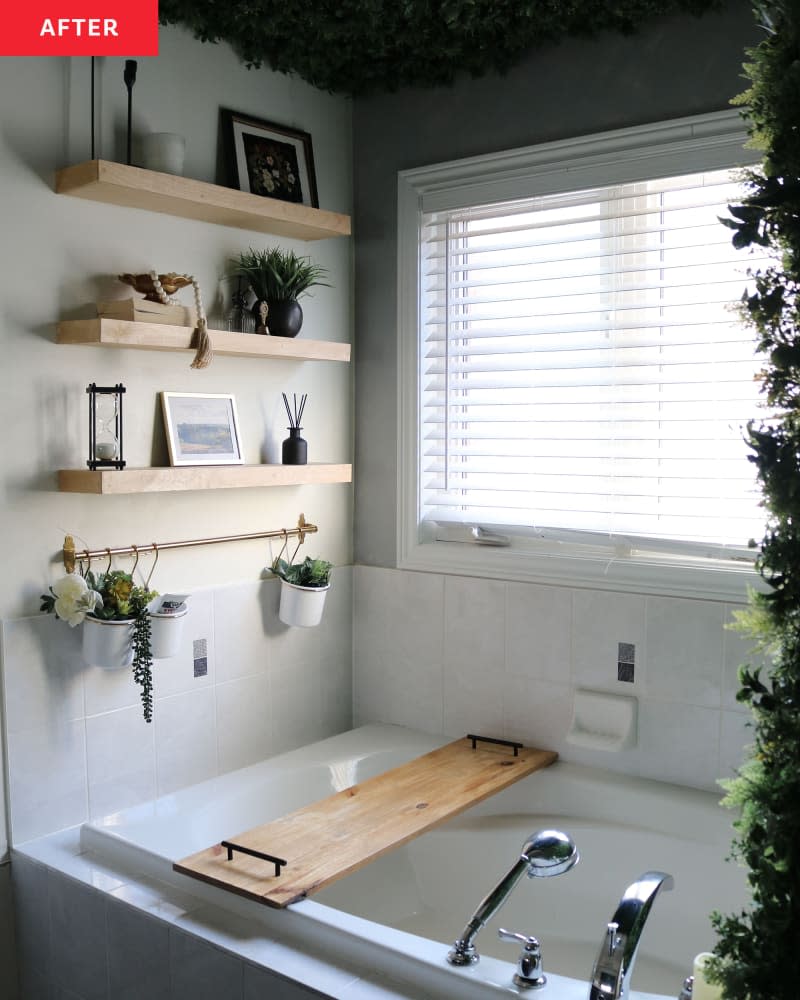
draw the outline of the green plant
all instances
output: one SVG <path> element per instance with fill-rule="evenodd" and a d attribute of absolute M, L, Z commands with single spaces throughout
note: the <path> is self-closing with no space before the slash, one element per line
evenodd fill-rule
<path fill-rule="evenodd" d="M 771 415 L 748 426 L 751 457 L 757 470 L 768 520 L 757 567 L 770 589 L 753 595 L 740 624 L 772 659 L 768 677 L 749 665 L 741 668 L 739 699 L 753 710 L 754 743 L 750 757 L 727 785 L 726 802 L 740 809 L 732 855 L 746 864 L 752 900 L 748 909 L 733 915 L 714 914 L 712 921 L 719 937 L 710 976 L 722 986 L 724 1000 L 796 1000 L 800 978 L 800 658 L 800 131 L 796 126 L 800 92 L 800 11 L 795 0 L 762 0 L 754 9 L 767 37 L 749 53 L 745 69 L 752 86 L 736 101 L 746 107 L 752 145 L 763 152 L 762 169 L 746 173 L 747 195 L 725 222 L 733 231 L 734 245 L 768 247 L 771 263 L 751 274 L 753 289 L 743 300 L 742 313 L 756 333 L 758 350 L 764 357 L 761 385 Z"/>
<path fill-rule="evenodd" d="M 135 681 L 140 687 L 145 722 L 152 722 L 152 668 L 153 664 L 150 619 L 147 606 L 158 594 L 135 584 L 131 574 L 116 569 L 97 574 L 89 570 L 85 576 L 75 573 L 68 574 L 52 586 L 49 593 L 41 596 L 41 610 L 55 614 L 73 627 L 82 623 L 87 616 L 107 621 L 133 621 L 133 671 Z"/>
<path fill-rule="evenodd" d="M 288 583 L 303 587 L 320 588 L 327 586 L 330 580 L 330 573 L 333 567 L 331 563 L 321 559 L 313 559 L 307 556 L 302 563 L 291 564 L 280 558 L 275 561 L 272 566 L 272 572 Z"/>
<path fill-rule="evenodd" d="M 231 260 L 232 276 L 246 278 L 257 299 L 272 301 L 295 300 L 315 285 L 330 287 L 323 279 L 328 273 L 324 267 L 315 264 L 307 257 L 299 257 L 291 250 L 285 251 L 277 246 L 268 250 L 257 251 L 253 249 L 240 253 L 238 258 Z"/>
<path fill-rule="evenodd" d="M 451 83 L 457 75 L 479 76 L 491 71 L 504 73 L 533 49 L 572 36 L 587 37 L 603 31 L 630 33 L 645 22 L 680 10 L 697 14 L 720 6 L 719 0 L 617 0 L 612 4 L 589 0 L 447 0 L 346 0 L 333 4 L 291 0 L 269 6 L 269 17 L 260 16 L 260 8 L 248 0 L 231 0 L 227 3 L 198 3 L 194 0 L 159 0 L 159 19 L 163 24 L 183 23 L 203 42 L 227 41 L 250 68 L 265 64 L 280 72 L 296 74 L 320 89 L 354 94 L 393 91 L 405 86 L 434 86 Z"/>

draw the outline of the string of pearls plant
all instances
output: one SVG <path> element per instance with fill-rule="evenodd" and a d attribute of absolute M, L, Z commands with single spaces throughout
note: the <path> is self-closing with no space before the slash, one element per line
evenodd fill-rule
<path fill-rule="evenodd" d="M 186 280 L 192 284 L 194 294 L 197 322 L 194 339 L 194 345 L 197 351 L 190 367 L 198 369 L 208 367 L 213 357 L 213 351 L 207 328 L 207 319 L 202 299 L 202 295 L 199 283 L 193 275 L 182 275 Z M 175 298 L 168 295 L 163 287 L 158 274 L 154 269 L 148 272 L 152 282 L 153 290 L 163 304 L 179 304 Z"/>

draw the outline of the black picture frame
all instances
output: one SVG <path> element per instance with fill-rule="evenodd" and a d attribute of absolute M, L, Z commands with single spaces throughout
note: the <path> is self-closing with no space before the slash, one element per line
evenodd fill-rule
<path fill-rule="evenodd" d="M 227 155 L 230 186 L 256 195 L 319 208 L 311 135 L 307 132 L 240 113 L 221 107 L 220 112 L 224 143 Z"/>

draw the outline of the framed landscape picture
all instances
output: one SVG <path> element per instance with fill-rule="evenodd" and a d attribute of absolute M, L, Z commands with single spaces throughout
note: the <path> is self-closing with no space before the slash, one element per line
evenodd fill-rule
<path fill-rule="evenodd" d="M 170 465 L 177 466 L 243 464 L 237 413 L 234 396 L 225 394 L 195 394 L 164 391 L 160 393 L 169 451 Z"/>
<path fill-rule="evenodd" d="M 227 109 L 221 109 L 221 117 L 230 166 L 231 182 L 241 190 L 257 195 L 318 207 L 318 199 L 310 133 L 244 115 Z"/>

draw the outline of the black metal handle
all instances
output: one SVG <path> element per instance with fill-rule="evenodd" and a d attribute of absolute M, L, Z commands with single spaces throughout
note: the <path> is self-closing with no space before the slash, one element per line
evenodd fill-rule
<path fill-rule="evenodd" d="M 281 873 L 281 868 L 287 865 L 287 861 L 265 853 L 227 841 L 222 841 L 220 845 L 228 850 L 227 861 L 232 860 L 234 850 L 272 863 L 276 866 L 274 874 L 277 878 Z"/>
<path fill-rule="evenodd" d="M 514 756 L 517 757 L 519 750 L 524 748 L 524 744 L 517 742 L 502 739 L 486 737 L 473 734 L 467 734 L 466 738 L 472 741 L 472 749 L 475 750 L 478 741 L 499 745 L 506 746 L 514 750 Z"/>

